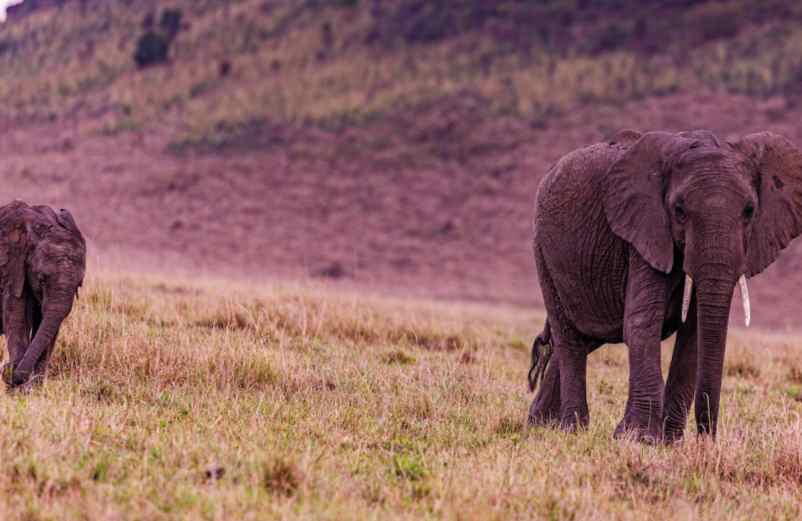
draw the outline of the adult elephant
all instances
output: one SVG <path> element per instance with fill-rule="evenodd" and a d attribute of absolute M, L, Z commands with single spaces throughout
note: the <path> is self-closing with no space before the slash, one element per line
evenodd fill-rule
<path fill-rule="evenodd" d="M 11 388 L 28 383 L 33 378 L 39 380 L 45 374 L 61 323 L 69 313 L 84 277 L 86 252 L 85 241 L 70 213 L 62 208 L 57 212 L 47 206 L 30 206 L 18 200 L 0 208 L 0 279 L 2 283 L 2 331 L 7 337 L 9 360 L 2 370 L 3 381 Z"/>
<path fill-rule="evenodd" d="M 537 194 L 534 245 L 535 259 L 548 316 L 545 328 L 533 345 L 530 387 L 534 390 L 540 377 L 543 382 L 529 410 L 529 424 L 558 422 L 568 430 L 587 425 L 589 416 L 586 394 L 586 361 L 589 353 L 604 343 L 624 342 L 628 345 L 629 387 L 625 415 L 616 429 L 616 437 L 630 432 L 643 441 L 681 439 L 693 397 L 698 432 L 716 435 L 730 304 L 736 282 L 740 280 L 747 324 L 750 315 L 746 279 L 763 271 L 802 229 L 802 154 L 787 139 L 768 132 L 753 134 L 733 143 L 722 143 L 709 130 L 674 133 L 621 131 L 612 141 L 577 150 L 558 160 L 544 179 Z M 676 331 L 677 336 L 667 382 L 661 378 L 660 341 Z M 552 350 L 557 361 L 549 363 Z M 546 344 L 554 348 L 541 353 Z"/>

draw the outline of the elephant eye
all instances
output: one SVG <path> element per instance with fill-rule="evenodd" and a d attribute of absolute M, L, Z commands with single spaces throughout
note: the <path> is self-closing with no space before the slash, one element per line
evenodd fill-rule
<path fill-rule="evenodd" d="M 681 224 L 684 223 L 687 217 L 686 213 L 682 205 L 678 204 L 674 206 L 674 212 L 676 220 Z"/>
<path fill-rule="evenodd" d="M 754 207 L 751 203 L 747 203 L 743 211 L 743 218 L 747 221 L 751 220 L 754 214 Z"/>

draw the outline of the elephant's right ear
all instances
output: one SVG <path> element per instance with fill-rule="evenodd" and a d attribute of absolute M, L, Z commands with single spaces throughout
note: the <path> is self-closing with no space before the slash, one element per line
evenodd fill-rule
<path fill-rule="evenodd" d="M 796 237 L 802 235 L 802 152 L 786 138 L 770 132 L 762 132 L 746 136 L 738 141 L 729 144 L 749 158 L 757 174 L 759 203 L 756 215 L 753 221 L 751 237 L 747 246 L 747 276 L 751 277 L 759 273 L 771 264 L 785 247 Z"/>
<path fill-rule="evenodd" d="M 21 297 L 24 289 L 26 273 L 26 263 L 29 250 L 30 238 L 30 230 L 24 218 L 24 213 L 28 205 L 21 201 L 16 200 L 0 208 L 0 270 L 5 276 L 3 282 L 5 286 L 2 290 L 10 289 L 17 298 Z"/>
<path fill-rule="evenodd" d="M 16 298 L 20 298 L 23 293 L 25 281 L 27 252 L 28 252 L 29 232 L 24 224 L 20 223 L 3 229 L 4 236 L 1 240 L 0 245 L 0 266 L 4 267 L 4 270 L 7 275 L 6 283 Z"/>
<path fill-rule="evenodd" d="M 669 273 L 673 267 L 674 249 L 669 216 L 664 203 L 664 194 L 667 183 L 667 173 L 674 158 L 692 146 L 693 140 L 664 132 L 650 132 L 639 138 L 609 169 L 603 183 L 603 198 L 605 211 L 609 225 L 614 233 L 631 244 L 652 267 L 662 272 Z"/>

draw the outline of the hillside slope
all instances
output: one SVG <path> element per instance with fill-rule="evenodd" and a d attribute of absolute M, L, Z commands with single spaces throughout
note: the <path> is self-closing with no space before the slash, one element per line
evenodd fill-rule
<path fill-rule="evenodd" d="M 782 2 L 681 2 L 677 3 L 610 1 L 608 5 L 633 13 L 625 23 L 601 7 L 577 9 L 577 2 L 499 2 L 489 11 L 473 0 L 439 4 L 408 0 L 391 2 L 172 1 L 68 3 L 64 8 L 42 10 L 0 27 L 0 148 L 1 200 L 19 198 L 71 207 L 100 261 L 136 267 L 214 272 L 237 277 L 323 278 L 345 284 L 438 296 L 531 303 L 539 301 L 530 251 L 531 204 L 539 179 L 554 160 L 571 149 L 606 138 L 619 128 L 662 129 L 712 128 L 725 138 L 763 129 L 775 130 L 802 144 L 797 93 L 802 91 L 802 9 Z M 753 284 L 756 325 L 793 326 L 802 282 L 802 247 L 796 245 Z M 166 65 L 137 70 L 132 57 L 148 13 L 157 21 L 165 7 L 182 9 L 183 22 Z M 670 40 L 666 20 L 681 21 Z"/>

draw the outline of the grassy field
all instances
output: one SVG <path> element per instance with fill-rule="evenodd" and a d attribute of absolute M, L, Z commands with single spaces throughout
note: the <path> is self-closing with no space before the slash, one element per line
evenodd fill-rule
<path fill-rule="evenodd" d="M 576 435 L 523 427 L 530 396 L 525 390 L 529 340 L 543 318 L 534 310 L 371 297 L 306 286 L 247 286 L 221 281 L 189 282 L 170 278 L 106 275 L 90 279 L 60 338 L 50 379 L 31 394 L 6 394 L 0 401 L 0 516 L 4 519 L 423 519 L 661 519 L 669 511 L 674 519 L 799 519 L 802 500 L 802 355 L 794 338 L 731 334 L 725 379 L 720 439 L 716 445 L 690 437 L 681 447 L 649 447 L 610 438 L 625 402 L 626 356 L 622 346 L 607 347 L 590 357 L 591 428 Z"/>

